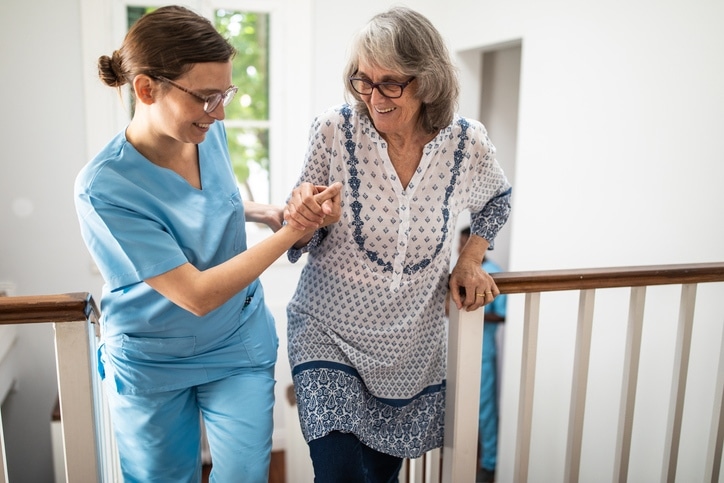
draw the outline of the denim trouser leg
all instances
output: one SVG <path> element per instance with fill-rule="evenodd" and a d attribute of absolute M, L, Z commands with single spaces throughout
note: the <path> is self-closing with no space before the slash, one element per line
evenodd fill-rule
<path fill-rule="evenodd" d="M 396 483 L 403 459 L 376 451 L 366 446 L 353 434 L 334 431 L 323 437 L 310 442 L 309 446 L 315 474 L 315 483 Z"/>

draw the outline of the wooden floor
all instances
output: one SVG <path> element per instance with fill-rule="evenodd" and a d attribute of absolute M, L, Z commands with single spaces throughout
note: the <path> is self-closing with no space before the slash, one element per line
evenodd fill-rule
<path fill-rule="evenodd" d="M 269 476 L 269 483 L 285 483 L 285 460 L 283 451 L 273 451 L 271 455 L 271 460 Z M 202 479 L 202 483 L 208 483 L 211 466 L 206 464 L 203 469 Z"/>

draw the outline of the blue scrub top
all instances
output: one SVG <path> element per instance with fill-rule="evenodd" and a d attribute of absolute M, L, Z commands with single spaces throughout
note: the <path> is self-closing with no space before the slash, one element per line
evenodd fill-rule
<path fill-rule="evenodd" d="M 121 132 L 78 174 L 75 186 L 75 201 L 83 238 L 105 281 L 101 302 L 102 355 L 100 368 L 103 376 L 103 364 L 111 363 L 119 393 L 141 394 L 182 388 L 218 379 L 250 367 L 269 367 L 275 363 L 278 342 L 272 317 L 264 303 L 262 288 L 257 280 L 219 308 L 200 318 L 179 307 L 147 285 L 143 280 L 162 274 L 187 262 L 202 270 L 218 265 L 246 249 L 245 218 L 243 204 L 231 165 L 223 123 L 215 122 L 198 149 L 202 189 L 197 189 L 175 172 L 152 163 L 135 149 Z"/>

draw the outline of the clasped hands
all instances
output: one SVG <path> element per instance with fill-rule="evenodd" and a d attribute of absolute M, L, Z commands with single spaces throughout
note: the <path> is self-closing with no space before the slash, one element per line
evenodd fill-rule
<path fill-rule="evenodd" d="M 339 221 L 341 217 L 341 194 L 342 182 L 337 182 L 329 186 L 314 185 L 310 183 L 302 183 L 292 191 L 290 198 L 283 211 L 283 217 L 287 224 L 298 230 L 312 232 L 317 229 Z"/>

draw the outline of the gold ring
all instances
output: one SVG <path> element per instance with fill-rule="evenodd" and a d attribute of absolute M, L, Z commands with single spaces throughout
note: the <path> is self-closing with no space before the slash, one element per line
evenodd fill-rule
<path fill-rule="evenodd" d="M 484 296 L 482 297 L 486 296 L 484 294 L 476 293 L 476 296 Z"/>
<path fill-rule="evenodd" d="M 484 293 L 488 294 L 492 294 L 492 291 L 487 291 Z"/>

